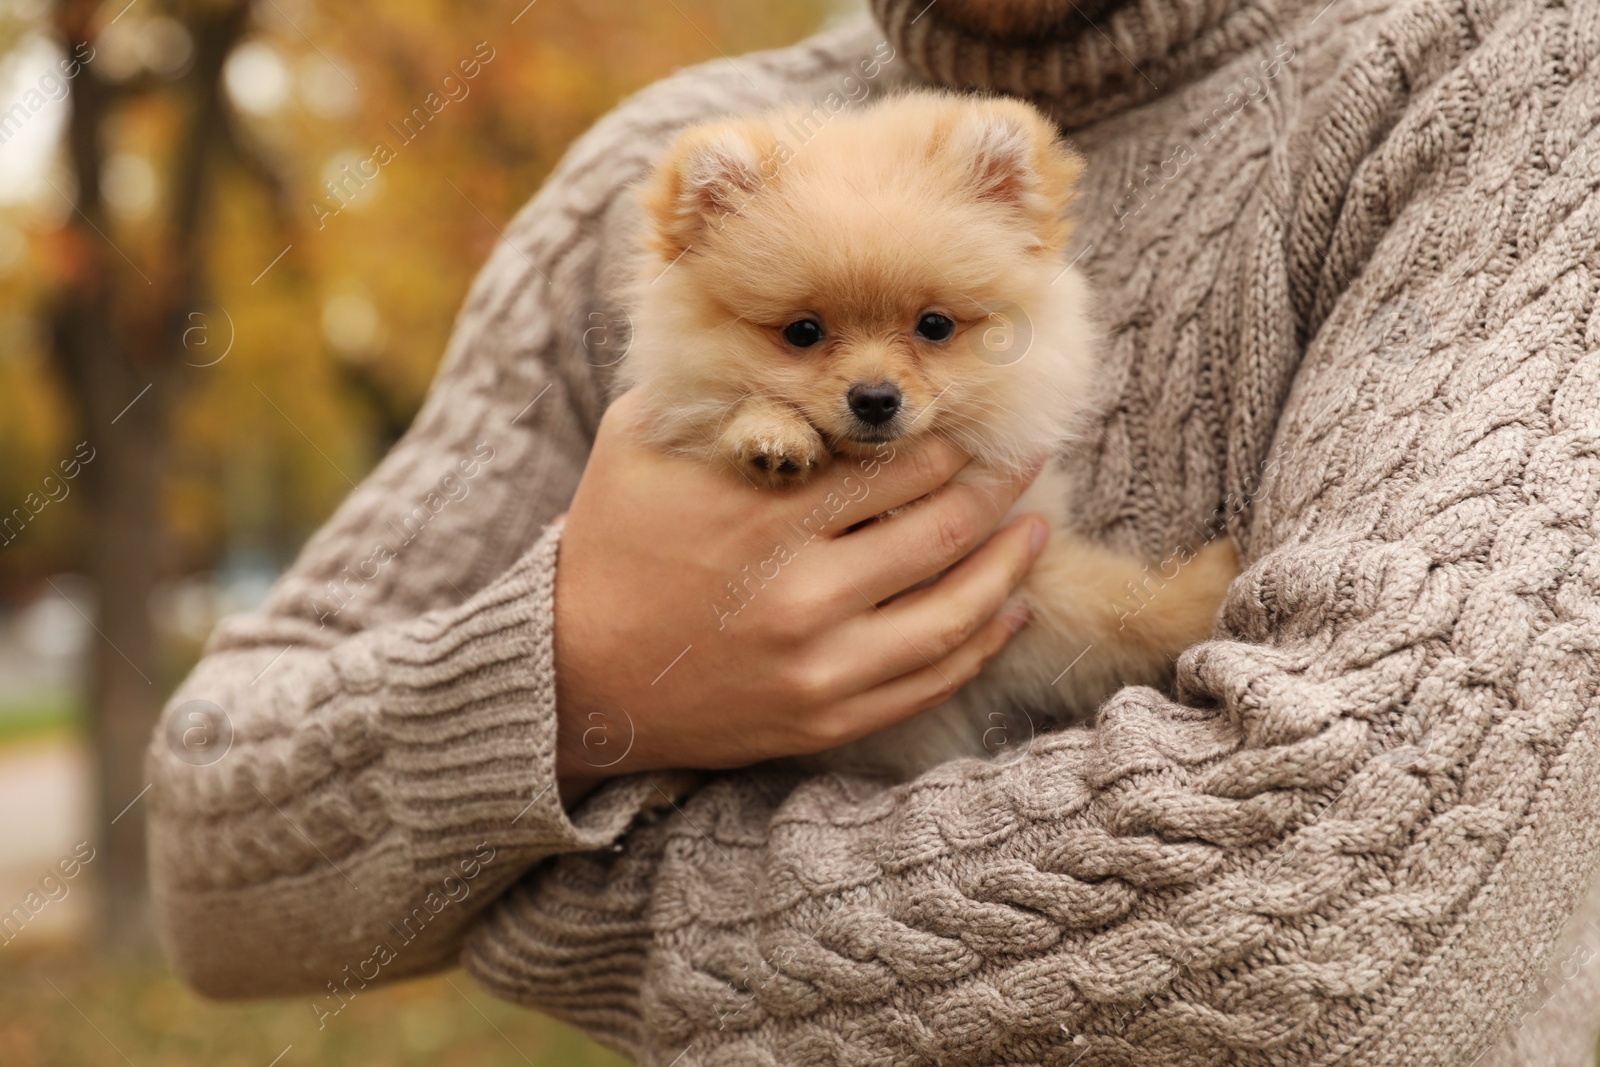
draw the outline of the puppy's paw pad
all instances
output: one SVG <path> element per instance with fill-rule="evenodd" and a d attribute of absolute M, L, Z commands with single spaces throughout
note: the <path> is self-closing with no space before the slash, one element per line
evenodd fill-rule
<path fill-rule="evenodd" d="M 815 456 L 795 455 L 774 451 L 755 451 L 748 456 L 747 462 L 762 476 L 774 484 L 781 484 L 793 481 L 801 481 L 814 472 L 818 464 Z"/>
<path fill-rule="evenodd" d="M 760 440 L 747 443 L 736 449 L 736 456 L 758 476 L 774 486 L 797 483 L 805 480 L 818 468 L 822 457 L 820 443 L 770 440 Z"/>

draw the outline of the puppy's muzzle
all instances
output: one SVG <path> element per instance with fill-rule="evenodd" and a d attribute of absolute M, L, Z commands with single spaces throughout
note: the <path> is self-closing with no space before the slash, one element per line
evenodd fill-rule
<path fill-rule="evenodd" d="M 846 399 L 849 407 L 856 418 L 869 427 L 881 427 L 893 420 L 902 408 L 903 400 L 900 389 L 892 382 L 857 383 L 848 390 Z"/>

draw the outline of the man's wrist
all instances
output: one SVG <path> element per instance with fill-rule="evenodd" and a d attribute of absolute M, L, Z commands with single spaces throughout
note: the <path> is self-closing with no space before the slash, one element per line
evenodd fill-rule
<path fill-rule="evenodd" d="M 603 775 L 595 774 L 562 774 L 558 772 L 557 781 L 558 795 L 564 807 L 570 810 L 595 790 L 605 779 Z"/>

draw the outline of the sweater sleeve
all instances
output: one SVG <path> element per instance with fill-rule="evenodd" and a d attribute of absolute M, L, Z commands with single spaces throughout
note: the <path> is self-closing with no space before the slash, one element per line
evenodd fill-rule
<path fill-rule="evenodd" d="M 1305 460 L 1349 483 L 1311 493 L 1282 518 L 1303 523 L 1291 540 L 1257 557 L 1231 593 L 1221 635 L 1181 660 L 1179 702 L 1145 689 L 1124 690 L 1103 709 L 1096 728 L 1037 737 L 1025 755 L 1004 764 L 960 762 L 889 790 L 833 776 L 792 785 L 755 771 L 718 779 L 662 823 L 633 832 L 619 852 L 568 857 L 518 884 L 471 935 L 468 970 L 496 994 L 558 1014 L 651 1065 L 681 1064 L 990 1063 L 994 1047 L 1059 1049 L 1061 1063 L 1237 1063 L 1468 1064 L 1520 1016 L 1535 1016 L 1593 953 L 1547 958 L 1599 855 L 1600 561 L 1591 511 L 1600 488 L 1600 361 L 1576 348 L 1527 364 L 1527 340 L 1502 336 L 1491 373 L 1458 351 L 1440 355 L 1471 382 L 1444 411 L 1413 419 L 1419 455 L 1357 455 L 1388 435 L 1396 414 L 1350 388 L 1336 416 L 1291 430 Z M 1549 331 L 1560 310 L 1536 300 L 1508 331 Z"/>
<path fill-rule="evenodd" d="M 468 924 L 505 888 L 547 856 L 609 845 L 658 793 L 650 776 L 610 783 L 568 816 L 556 792 L 552 593 L 560 530 L 549 523 L 572 497 L 606 400 L 607 370 L 626 349 L 630 324 L 614 298 L 626 279 L 636 211 L 627 192 L 679 128 L 723 112 L 768 108 L 790 93 L 818 93 L 861 63 L 878 37 L 863 19 L 790 49 L 707 65 L 653 86 L 622 105 L 573 146 L 536 198 L 517 216 L 472 288 L 429 398 L 405 437 L 314 537 L 259 611 L 222 622 L 196 668 L 173 696 L 149 748 L 151 877 L 158 930 L 176 969 L 195 987 L 214 996 L 256 996 L 308 991 L 321 995 L 319 1011 L 337 1012 L 347 989 L 453 964 Z"/>
<path fill-rule="evenodd" d="M 1573 41 L 1559 12 L 1541 8 L 1454 68 L 1406 53 L 1420 39 L 1464 47 L 1479 29 L 1465 13 L 1458 32 L 1405 24 L 1325 90 L 1338 98 L 1324 127 L 1282 141 L 1248 164 L 1233 242 L 1249 250 L 1237 289 L 1268 293 L 1285 314 L 1251 335 L 1233 324 L 1226 358 L 1244 376 L 1264 337 L 1289 340 L 1299 370 L 1246 508 L 1250 565 L 1231 591 L 1216 637 L 1182 657 L 1174 699 L 1144 688 L 1117 693 L 1092 728 L 1042 735 L 1010 761 L 953 763 L 893 789 L 837 776 L 793 782 L 757 770 L 722 777 L 614 852 L 563 858 L 520 882 L 485 918 L 467 944 L 468 969 L 497 994 L 556 1011 L 652 1065 L 958 1063 L 1458 1065 L 1473 1062 L 1592 956 L 1550 957 L 1600 854 L 1600 531 L 1600 357 L 1594 305 L 1600 282 L 1600 204 L 1592 178 L 1600 147 L 1595 67 L 1548 58 Z M 1562 122 L 1529 119 L 1536 107 L 1480 108 L 1482 89 L 1521 72 L 1550 72 Z M 1445 18 L 1443 5 L 1415 5 L 1415 19 Z"/>
<path fill-rule="evenodd" d="M 200 990 L 218 997 L 320 991 L 336 1011 L 332 989 L 358 971 L 390 977 L 431 969 L 453 959 L 464 925 L 496 892 L 545 855 L 605 843 L 625 825 L 634 807 L 625 788 L 607 793 L 569 819 L 554 790 L 555 695 L 551 637 L 553 575 L 560 527 L 547 524 L 569 499 L 583 467 L 601 398 L 596 374 L 572 355 L 574 341 L 559 302 L 589 284 L 591 265 L 569 248 L 590 213 L 573 177 L 584 156 L 580 147 L 523 216 L 475 284 L 430 397 L 405 437 L 308 544 L 259 611 L 223 620 L 194 671 L 173 695 L 149 749 L 151 878 L 158 929 L 178 972 Z"/>

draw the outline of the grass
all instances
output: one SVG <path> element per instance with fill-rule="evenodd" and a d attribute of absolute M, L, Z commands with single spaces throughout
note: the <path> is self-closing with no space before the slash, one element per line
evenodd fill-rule
<path fill-rule="evenodd" d="M 42 697 L 24 704 L 0 704 L 0 747 L 13 742 L 32 740 L 38 737 L 78 729 L 82 724 L 82 714 L 77 702 L 67 695 L 55 698 Z"/>
<path fill-rule="evenodd" d="M 83 1067 L 90 1064 L 123 1067 L 627 1067 L 628 1062 L 550 1018 L 494 999 L 460 973 L 365 990 L 321 1030 L 309 997 L 241 1005 L 206 1002 L 187 990 L 159 959 L 111 963 L 80 947 L 50 942 L 26 930 L 10 945 L 0 935 L 0 1067 Z M 23 706 L 0 704 L 0 748 L 81 729 L 81 715 L 72 701 L 38 701 Z"/>
<path fill-rule="evenodd" d="M 143 1067 L 626 1067 L 627 1062 L 552 1019 L 493 999 L 459 973 L 365 991 L 320 1032 L 309 999 L 222 1006 L 196 998 L 159 962 L 108 964 L 78 950 L 19 951 L 19 944 L 0 949 L 0 1062 L 8 1067 L 83 1067 L 86 1063 Z"/>
<path fill-rule="evenodd" d="M 629 1062 L 552 1019 L 493 999 L 459 973 L 366 990 L 320 1032 L 308 999 L 225 1006 L 198 999 L 159 962 L 106 964 L 79 950 L 20 951 L 0 944 L 0 1065 L 7 1067 L 275 1067 L 629 1067 Z"/>

